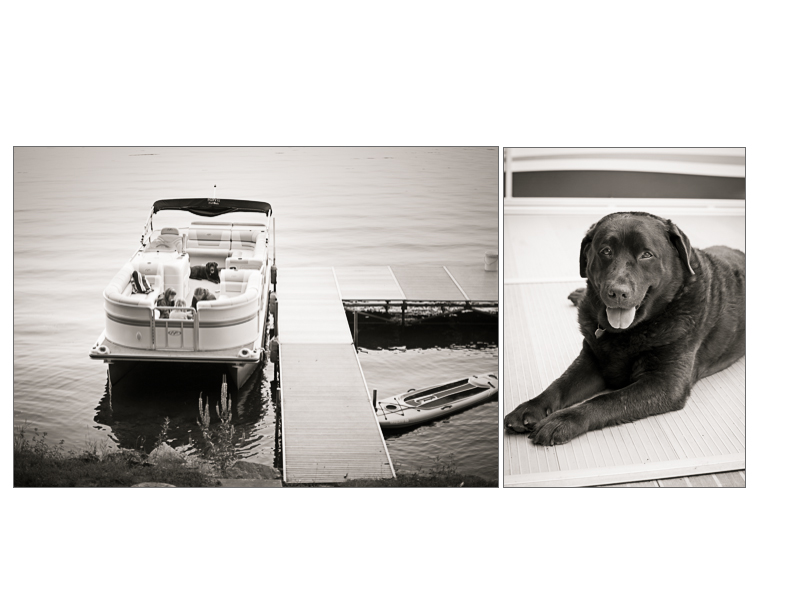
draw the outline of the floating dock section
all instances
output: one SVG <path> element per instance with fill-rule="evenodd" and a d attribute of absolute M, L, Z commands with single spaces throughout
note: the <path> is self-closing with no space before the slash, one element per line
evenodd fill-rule
<path fill-rule="evenodd" d="M 345 311 L 343 301 L 423 302 L 496 303 L 498 299 L 498 273 L 472 267 L 456 266 L 408 267 L 371 266 L 338 268 L 279 268 L 277 285 L 284 479 L 287 483 L 333 482 L 369 478 L 391 478 L 395 475 L 357 356 Z"/>

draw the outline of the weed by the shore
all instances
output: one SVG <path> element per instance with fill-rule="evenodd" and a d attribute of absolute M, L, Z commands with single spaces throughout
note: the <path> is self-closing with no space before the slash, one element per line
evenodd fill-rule
<path fill-rule="evenodd" d="M 225 376 L 223 376 L 220 401 L 216 406 L 216 412 L 220 422 L 213 432 L 210 427 L 209 398 L 204 402 L 199 394 L 199 412 L 198 425 L 207 446 L 207 457 L 220 471 L 223 476 L 227 475 L 228 468 L 236 461 L 236 451 L 233 440 L 235 429 L 232 423 L 232 403 L 227 393 L 227 385 Z"/>

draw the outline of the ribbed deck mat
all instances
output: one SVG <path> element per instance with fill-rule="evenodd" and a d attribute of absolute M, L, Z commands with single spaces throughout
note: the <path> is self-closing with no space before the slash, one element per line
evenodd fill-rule
<path fill-rule="evenodd" d="M 564 445 L 549 447 L 535 446 L 527 436 L 504 433 L 504 486 L 578 486 L 639 481 L 745 469 L 745 359 L 727 369 L 700 381 L 695 386 L 686 407 L 682 410 L 586 434 Z M 567 299 L 568 294 L 586 282 L 574 282 L 512 284 L 505 287 L 503 364 L 505 383 L 502 387 L 502 401 L 505 415 L 520 403 L 536 396 L 564 371 L 580 351 L 583 339 L 578 329 L 576 308 Z"/>

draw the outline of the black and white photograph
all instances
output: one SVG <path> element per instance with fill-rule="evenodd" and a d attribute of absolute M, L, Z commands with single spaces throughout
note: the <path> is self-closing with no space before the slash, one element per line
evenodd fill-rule
<path fill-rule="evenodd" d="M 69 487 L 498 486 L 498 240 L 499 148 L 495 147 L 185 147 L 19 147 L 14 149 L 14 485 L 18 487 Z"/>
<path fill-rule="evenodd" d="M 286 610 L 342 609 L 346 611 L 565 609 L 762 611 L 777 608 L 787 571 L 777 552 L 788 548 L 785 490 L 790 413 L 785 407 L 791 334 L 786 316 L 789 227 L 788 21 L 783 3 L 665 2 L 400 2 L 76 2 L 7 3 L 4 7 L 2 140 L 6 163 L 7 361 L 6 497 L 3 509 L 6 607 L 26 609 Z"/>
<path fill-rule="evenodd" d="M 691 148 L 574 149 L 506 148 L 504 163 L 506 189 L 504 211 L 504 486 L 745 487 L 745 354 L 746 350 L 745 149 Z"/>

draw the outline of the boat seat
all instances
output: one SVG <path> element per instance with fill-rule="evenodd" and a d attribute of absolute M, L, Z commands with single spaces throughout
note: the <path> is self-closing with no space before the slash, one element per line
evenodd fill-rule
<path fill-rule="evenodd" d="M 246 281 L 244 290 L 240 293 L 227 295 L 223 300 L 201 301 L 197 303 L 196 308 L 199 312 L 208 310 L 212 310 L 216 312 L 230 309 L 236 307 L 242 307 L 248 305 L 252 302 L 258 302 L 260 297 L 261 279 L 261 273 L 257 270 L 250 270 Z M 235 271 L 238 272 L 249 272 L 247 271 Z"/>
<path fill-rule="evenodd" d="M 128 261 L 114 277 L 104 291 L 105 298 L 122 304 L 135 305 L 144 305 L 149 307 L 153 307 L 157 297 L 162 291 L 162 274 L 161 265 L 159 265 L 159 270 L 160 274 L 146 272 L 146 267 L 142 270 Z M 153 291 L 149 293 L 133 293 L 131 281 L 132 272 L 137 269 L 140 273 L 145 274 L 147 280 L 152 287 Z M 156 272 L 156 268 L 148 270 Z"/>
<path fill-rule="evenodd" d="M 184 251 L 184 238 L 176 228 L 168 227 L 161 230 L 159 234 L 151 240 L 149 244 L 145 247 L 144 252 L 154 252 L 175 251 L 181 253 Z"/>
<path fill-rule="evenodd" d="M 264 264 L 264 258 L 256 258 L 250 253 L 246 253 L 242 251 L 234 251 L 226 258 L 225 262 L 226 268 L 230 270 L 261 270 L 261 268 Z"/>
<path fill-rule="evenodd" d="M 220 294 L 232 297 L 244 293 L 246 290 L 249 279 L 252 273 L 258 271 L 254 269 L 235 270 L 231 269 L 220 269 Z"/>
<path fill-rule="evenodd" d="M 190 252 L 194 249 L 200 249 L 231 250 L 231 230 L 226 228 L 198 227 L 190 227 L 187 231 L 187 248 Z"/>
<path fill-rule="evenodd" d="M 266 242 L 266 233 L 262 234 L 261 230 L 255 229 L 239 229 L 233 228 L 231 234 L 231 250 L 242 250 L 250 252 L 255 250 L 259 238 Z"/>

